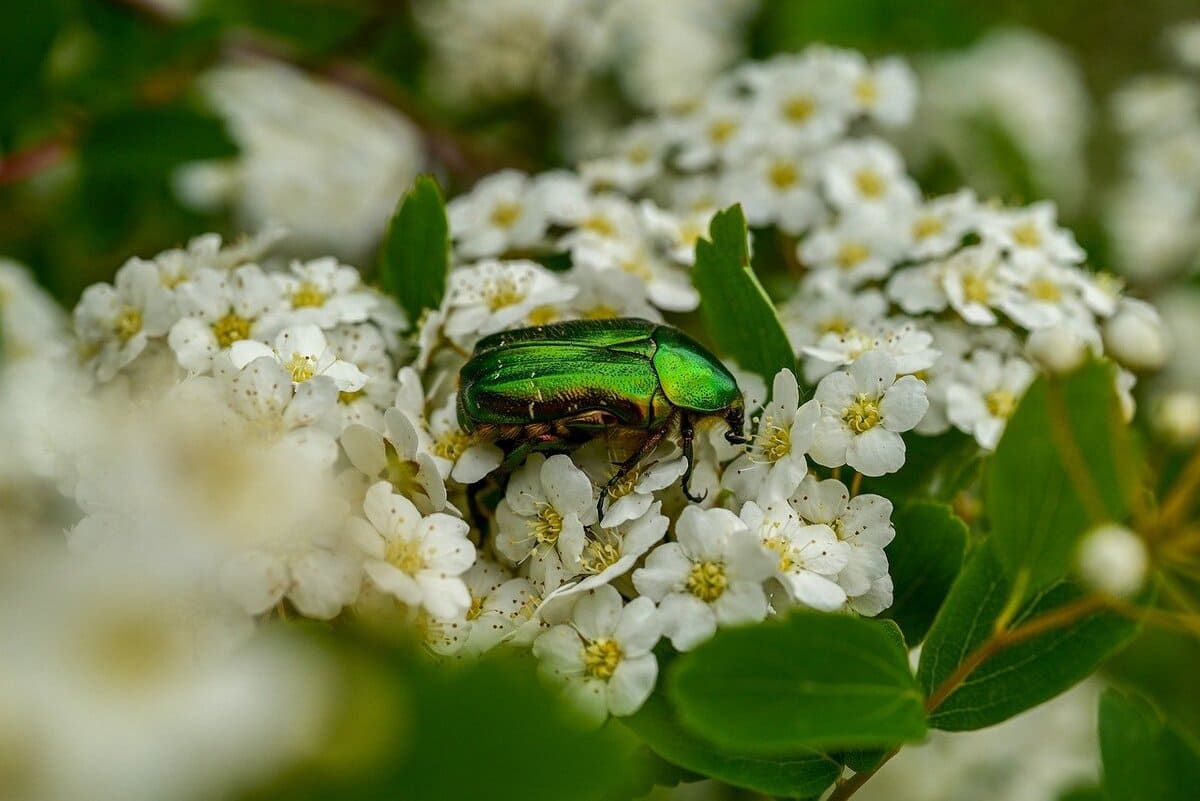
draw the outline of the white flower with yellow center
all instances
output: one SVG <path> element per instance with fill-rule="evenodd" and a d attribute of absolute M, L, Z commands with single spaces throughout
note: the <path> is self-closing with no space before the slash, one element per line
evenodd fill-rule
<path fill-rule="evenodd" d="M 230 271 L 201 267 L 177 288 L 178 311 L 184 316 L 169 329 L 168 342 L 181 366 L 194 373 L 206 373 L 212 369 L 214 357 L 241 340 L 260 339 L 264 336 L 272 312 L 280 308 L 283 301 L 278 285 L 256 265 L 243 265 Z"/>
<path fill-rule="evenodd" d="M 737 154 L 746 152 L 755 136 L 752 126 L 747 119 L 747 109 L 743 103 L 718 95 L 707 98 L 702 107 L 687 117 L 681 124 L 682 148 L 676 158 L 678 165 L 688 171 L 695 171 L 732 158 Z"/>
<path fill-rule="evenodd" d="M 591 186 L 609 188 L 628 193 L 636 192 L 660 175 L 663 169 L 663 156 L 668 142 L 662 125 L 654 120 L 634 123 L 619 133 L 609 154 L 584 162 L 579 167 L 582 178 Z"/>
<path fill-rule="evenodd" d="M 563 277 L 578 288 L 578 292 L 564 310 L 568 317 L 593 320 L 626 317 L 636 317 L 653 321 L 661 321 L 662 314 L 647 301 L 648 286 L 640 277 L 622 270 L 604 269 L 588 264 L 577 264 Z"/>
<path fill-rule="evenodd" d="M 848 65 L 844 53 L 830 49 L 814 47 L 797 56 L 778 58 L 744 72 L 754 92 L 751 124 L 762 141 L 769 141 L 784 147 L 797 147 L 810 149 L 829 144 L 844 132 L 853 113 L 848 81 L 849 76 Z"/>
<path fill-rule="evenodd" d="M 874 616 L 890 605 L 891 597 L 883 598 L 878 581 L 888 575 L 889 565 L 884 549 L 894 538 L 895 532 L 891 523 L 892 505 L 886 498 L 871 494 L 861 494 L 851 498 L 847 487 L 835 478 L 821 481 L 809 475 L 791 497 L 791 505 L 803 520 L 811 524 L 824 524 L 832 528 L 839 540 L 849 546 L 847 563 L 837 576 L 837 582 L 846 591 L 849 606 L 861 614 Z M 883 606 L 876 605 L 886 600 Z"/>
<path fill-rule="evenodd" d="M 798 245 L 798 255 L 802 261 L 820 271 L 817 275 L 831 284 L 852 287 L 886 277 L 895 263 L 902 259 L 908 246 L 909 232 L 905 224 L 895 216 L 878 209 L 856 207 L 831 224 L 818 227 Z"/>
<path fill-rule="evenodd" d="M 287 371 L 293 383 L 298 385 L 319 377 L 324 377 L 332 380 L 338 391 L 351 392 L 361 389 L 368 378 L 356 366 L 336 358 L 334 351 L 328 345 L 325 335 L 316 325 L 305 324 L 287 328 L 276 336 L 273 347 L 254 340 L 241 340 L 233 343 L 230 349 L 230 358 L 236 368 L 241 369 L 255 360 L 264 357 L 272 358 Z"/>
<path fill-rule="evenodd" d="M 527 646 L 540 629 L 533 617 L 540 601 L 533 586 L 525 577 L 514 577 L 504 567 L 485 559 L 480 559 L 462 576 L 471 596 L 471 604 L 465 615 L 462 649 L 471 653 L 483 652 L 503 642 L 516 643 Z"/>
<path fill-rule="evenodd" d="M 670 521 L 661 511 L 661 502 L 655 502 L 643 515 L 613 527 L 594 526 L 588 530 L 580 562 L 580 579 L 562 584 L 547 596 L 546 601 L 561 603 L 561 599 L 594 589 L 628 573 L 638 560 L 655 544 L 661 541 L 667 531 Z"/>
<path fill-rule="evenodd" d="M 518 564 L 532 557 L 529 574 L 549 591 L 555 589 L 565 580 L 580 572 L 585 541 L 585 526 L 596 522 L 595 497 L 592 482 L 566 455 L 545 456 L 535 453 L 510 478 L 505 494 L 496 511 L 497 530 L 495 544 L 500 554 Z"/>
<path fill-rule="evenodd" d="M 783 496 L 790 494 L 807 472 L 808 467 L 805 455 L 813 440 L 814 429 L 820 414 L 820 405 L 814 400 L 800 405 L 798 384 L 793 373 L 785 368 L 775 376 L 771 400 L 764 407 L 758 418 L 754 435 L 746 453 L 740 455 L 725 469 L 721 485 L 743 499 L 755 497 L 766 487 Z"/>
<path fill-rule="evenodd" d="M 363 284 L 360 273 L 354 268 L 340 263 L 335 258 L 327 257 L 304 262 L 293 261 L 288 272 L 272 274 L 282 296 L 286 313 L 280 317 L 287 325 L 314 324 L 327 329 L 344 323 L 358 323 L 366 321 L 381 302 L 381 296 Z"/>
<path fill-rule="evenodd" d="M 829 332 L 822 336 L 819 342 L 804 349 L 805 363 L 805 379 L 813 384 L 830 371 L 851 363 L 866 351 L 875 350 L 886 352 L 896 360 L 897 372 L 905 374 L 916 373 L 930 368 L 937 361 L 938 351 L 932 347 L 933 339 L 931 334 L 920 328 L 912 321 L 902 317 L 879 321 L 871 326 L 855 327 L 840 333 Z"/>
<path fill-rule="evenodd" d="M 917 83 L 915 74 L 905 61 L 899 58 L 884 58 L 871 65 L 864 64 L 861 72 L 855 75 L 851 89 L 854 106 L 857 111 L 868 116 L 883 125 L 891 127 L 907 124 L 911 120 L 917 104 Z"/>
<path fill-rule="evenodd" d="M 576 248 L 572 255 L 575 263 L 607 274 L 620 273 L 636 279 L 643 286 L 633 297 L 643 296 L 660 309 L 683 312 L 695 310 L 699 303 L 699 296 L 684 268 L 672 263 L 641 238 L 592 241 Z"/>
<path fill-rule="evenodd" d="M 368 377 L 365 383 L 358 391 L 339 392 L 338 412 L 326 421 L 331 433 L 340 434 L 351 424 L 364 425 L 377 431 L 383 431 L 385 427 L 383 417 L 384 410 L 391 406 L 397 390 L 396 372 L 393 358 L 388 349 L 388 342 L 383 332 L 373 323 L 345 324 L 324 332 L 336 358 L 355 365 Z"/>
<path fill-rule="evenodd" d="M 458 423 L 455 397 L 451 396 L 442 407 L 433 411 L 429 418 L 430 449 L 434 461 L 444 478 L 450 478 L 462 484 L 470 484 L 478 481 L 501 465 L 504 457 L 503 451 L 494 443 L 479 441 L 463 430 Z"/>
<path fill-rule="evenodd" d="M 839 540 L 832 528 L 825 524 L 806 525 L 786 500 L 769 494 L 756 501 L 750 501 L 743 505 L 739 516 L 766 555 L 771 559 L 774 577 L 783 587 L 790 602 L 824 611 L 838 610 L 846 601 L 846 593 L 837 582 L 838 576 L 848 563 L 850 554 L 849 546 Z"/>
<path fill-rule="evenodd" d="M 384 414 L 384 434 L 362 425 L 354 424 L 347 427 L 341 436 L 342 447 L 353 466 L 372 481 L 381 479 L 387 482 L 399 493 L 409 498 L 426 513 L 443 511 L 447 503 L 447 495 L 443 477 L 432 455 L 422 448 L 422 441 L 412 420 L 397 408 L 390 408 Z"/>
<path fill-rule="evenodd" d="M 1016 409 L 1020 399 L 1036 375 L 1035 369 L 1027 361 L 1015 356 L 1005 358 L 999 353 L 989 350 L 976 350 L 967 361 L 960 363 L 955 381 L 946 390 L 947 414 L 950 420 L 957 428 L 973 436 L 982 447 L 992 449 L 997 445 L 1008 419 Z"/>
<path fill-rule="evenodd" d="M 447 213 L 457 253 L 468 259 L 499 256 L 508 251 L 525 249 L 538 245 L 544 236 L 547 226 L 546 212 L 540 194 L 535 192 L 528 176 L 515 170 L 503 170 L 480 180 L 469 193 L 453 199 L 447 204 Z"/>
<path fill-rule="evenodd" d="M 820 284 L 805 287 L 779 306 L 779 314 L 793 348 L 799 354 L 806 346 L 814 345 L 828 334 L 845 334 L 852 330 L 869 328 L 884 317 L 888 309 L 887 299 L 877 289 L 869 288 L 852 292 L 835 284 L 830 285 Z"/>
<path fill-rule="evenodd" d="M 363 570 L 378 588 L 410 606 L 420 606 L 436 618 L 451 618 L 464 614 L 471 607 L 471 597 L 461 577 L 475 560 L 475 547 L 467 537 L 468 525 L 460 519 L 440 513 L 423 516 L 407 498 L 394 492 L 388 482 L 379 482 L 368 490 L 363 509 L 367 519 L 352 518 L 349 522 L 350 535 L 363 551 L 364 559 Z"/>
<path fill-rule="evenodd" d="M 994 210 L 982 216 L 980 231 L 984 241 L 1006 250 L 1018 263 L 1025 257 L 1051 260 L 1060 263 L 1077 264 L 1085 260 L 1085 254 L 1071 232 L 1058 226 L 1056 220 L 1056 207 L 1052 201 L 1042 201 L 1020 209 L 1004 210 Z"/>
<path fill-rule="evenodd" d="M 173 288 L 163 286 L 156 263 L 133 258 L 119 269 L 112 285 L 102 283 L 94 284 L 86 289 L 74 311 L 74 325 L 85 362 L 93 369 L 98 380 L 106 383 L 141 354 L 151 340 L 165 336 L 177 318 Z"/>
<path fill-rule="evenodd" d="M 910 220 L 912 239 L 910 253 L 913 258 L 920 259 L 945 257 L 958 248 L 966 233 L 976 225 L 981 214 L 979 204 L 973 191 L 968 188 L 955 193 L 935 198 L 917 206 L 913 211 Z"/>
<path fill-rule="evenodd" d="M 605 527 L 614 528 L 626 522 L 644 516 L 650 509 L 656 495 L 680 480 L 687 466 L 680 449 L 675 443 L 664 442 L 636 466 L 626 474 L 623 480 L 609 487 L 607 505 L 600 523 Z M 632 452 L 632 446 L 616 450 L 601 438 L 588 443 L 574 452 L 573 459 L 588 475 L 596 486 L 604 486 L 618 471 L 620 462 Z"/>
<path fill-rule="evenodd" d="M 738 516 L 725 508 L 703 510 L 696 506 L 687 506 L 679 517 L 675 527 L 677 541 L 663 544 L 650 553 L 643 567 L 634 572 L 632 581 L 640 594 L 657 602 L 663 633 L 679 651 L 689 650 L 713 635 L 719 625 L 734 625 L 763 620 L 769 608 L 762 583 L 774 574 L 774 561 Z"/>
<path fill-rule="evenodd" d="M 739 161 L 722 175 L 721 192 L 730 202 L 741 202 L 748 223 L 755 226 L 777 225 L 783 232 L 794 235 L 799 234 L 825 217 L 824 207 L 818 195 L 812 160 L 797 153 L 772 149 L 755 155 L 746 162 Z"/>
<path fill-rule="evenodd" d="M 830 468 L 845 464 L 867 476 L 877 476 L 897 471 L 904 464 L 905 444 L 899 433 L 910 430 L 920 422 L 929 406 L 924 382 L 911 375 L 896 378 L 896 360 L 883 351 L 867 351 L 845 371 L 834 372 L 822 379 L 815 392 L 815 399 L 820 405 L 820 418 L 816 423 L 809 453 L 816 462 Z"/>
<path fill-rule="evenodd" d="M 871 138 L 844 143 L 834 148 L 823 157 L 821 163 L 821 186 L 834 206 L 842 210 L 869 208 L 886 209 L 891 215 L 909 212 L 919 201 L 919 190 L 906 172 L 903 160 L 895 149 L 881 140 Z"/>
<path fill-rule="evenodd" d="M 624 605 L 620 593 L 606 584 L 580 597 L 573 607 L 568 624 L 555 625 L 533 642 L 533 653 L 539 659 L 541 672 L 563 684 L 565 693 L 590 718 L 598 723 L 610 715 L 630 715 L 637 711 L 652 692 L 659 668 L 652 650 L 662 635 L 654 603 L 648 598 L 638 598 Z"/>
<path fill-rule="evenodd" d="M 449 275 L 447 291 L 443 306 L 446 315 L 443 327 L 446 336 L 463 347 L 469 347 L 477 338 L 523 323 L 537 307 L 560 305 L 572 299 L 578 290 L 550 271 L 534 262 L 522 260 L 502 261 L 489 260 L 454 270 Z"/>
<path fill-rule="evenodd" d="M 995 311 L 1008 303 L 1014 293 L 1000 253 L 996 248 L 988 245 L 979 245 L 965 248 L 957 253 L 943 264 L 939 275 L 941 284 L 950 305 L 967 323 L 977 326 L 993 326 L 1000 321 Z"/>

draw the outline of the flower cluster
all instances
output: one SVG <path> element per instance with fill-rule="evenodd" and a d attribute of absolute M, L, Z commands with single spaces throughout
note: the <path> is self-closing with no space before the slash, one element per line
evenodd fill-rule
<path fill-rule="evenodd" d="M 569 172 L 494 174 L 447 205 L 454 255 L 442 303 L 414 320 L 335 257 L 291 262 L 271 255 L 269 236 L 228 247 L 211 235 L 151 259 L 132 259 L 108 283 L 89 287 L 73 313 L 82 368 L 69 435 L 51 442 L 48 473 L 76 507 L 65 540 L 82 560 L 123 552 L 188 566 L 189 584 L 213 589 L 213 601 L 244 625 L 292 614 L 326 620 L 347 616 L 410 624 L 438 654 L 464 658 L 495 647 L 530 648 L 544 671 L 597 718 L 635 712 L 656 686 L 660 639 L 681 651 L 694 648 L 721 627 L 757 621 L 797 606 L 833 613 L 877 615 L 893 603 L 886 546 L 893 540 L 892 503 L 861 484 L 904 467 L 907 438 L 959 428 L 990 449 L 1038 368 L 1067 369 L 1091 349 L 1144 368 L 1158 328 L 1154 312 L 1082 268 L 1083 253 L 1047 203 L 1011 210 L 980 203 L 969 192 L 925 201 L 894 148 L 870 131 L 903 122 L 912 112 L 915 86 L 904 64 L 822 48 L 733 71 L 697 106 L 633 125 L 615 151 Z M 701 303 L 691 275 L 694 246 L 718 203 L 744 202 L 759 248 L 776 241 L 790 267 L 781 308 L 799 368 L 761 377 L 736 370 L 749 418 L 744 449 L 730 445 L 722 422 L 698 428 L 691 465 L 669 436 L 627 473 L 616 468 L 642 444 L 637 434 L 611 427 L 570 452 L 516 455 L 460 426 L 456 375 L 482 336 L 560 320 L 638 317 L 656 321 Z"/>

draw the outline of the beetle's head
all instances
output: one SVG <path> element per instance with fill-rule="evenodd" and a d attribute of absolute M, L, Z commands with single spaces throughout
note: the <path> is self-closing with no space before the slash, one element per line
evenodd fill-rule
<path fill-rule="evenodd" d="M 743 435 L 745 421 L 744 416 L 744 406 L 739 397 L 739 401 L 732 405 L 726 410 L 724 418 L 728 428 L 724 438 L 731 444 L 736 445 L 745 444 L 750 441 Z"/>

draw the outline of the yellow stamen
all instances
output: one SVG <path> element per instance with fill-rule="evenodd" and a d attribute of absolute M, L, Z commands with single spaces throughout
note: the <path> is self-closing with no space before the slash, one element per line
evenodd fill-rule
<path fill-rule="evenodd" d="M 859 394 L 849 407 L 844 410 L 843 419 L 849 428 L 857 434 L 861 434 L 877 426 L 881 420 L 879 402 L 876 398 L 863 394 Z"/>
<path fill-rule="evenodd" d="M 590 642 L 584 649 L 584 669 L 588 677 L 603 680 L 607 680 L 611 678 L 619 665 L 623 655 L 619 646 L 613 639 L 605 638 Z"/>
<path fill-rule="evenodd" d="M 712 602 L 718 599 L 724 592 L 728 584 L 723 563 L 707 561 L 694 564 L 689 573 L 686 586 L 690 593 L 705 602 Z"/>

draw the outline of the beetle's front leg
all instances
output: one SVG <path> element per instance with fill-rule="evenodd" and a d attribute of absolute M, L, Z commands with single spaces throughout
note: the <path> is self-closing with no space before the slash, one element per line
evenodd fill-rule
<path fill-rule="evenodd" d="M 680 435 L 682 443 L 683 453 L 686 463 L 685 471 L 681 479 L 681 485 L 683 493 L 686 499 L 694 503 L 701 503 L 707 496 L 707 491 L 702 496 L 694 496 L 690 490 L 690 481 L 692 476 L 694 464 L 694 455 L 693 442 L 695 434 L 693 422 L 689 414 L 682 413 L 680 423 Z"/>
<path fill-rule="evenodd" d="M 612 486 L 620 482 L 649 454 L 655 449 L 662 440 L 670 426 L 664 425 L 654 431 L 649 433 L 634 453 L 620 463 L 617 470 L 601 489 L 597 503 L 597 523 L 603 519 L 604 512 L 603 507 Z"/>

